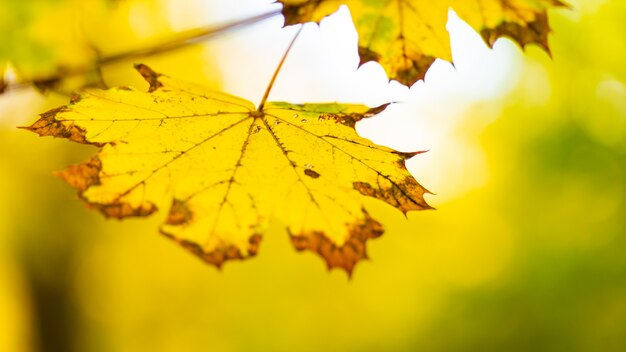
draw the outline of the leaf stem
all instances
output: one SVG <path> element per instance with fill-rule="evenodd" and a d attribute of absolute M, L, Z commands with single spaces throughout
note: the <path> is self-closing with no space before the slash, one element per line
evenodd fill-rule
<path fill-rule="evenodd" d="M 258 113 L 262 111 L 273 86 L 278 75 L 288 55 L 297 39 L 302 31 L 304 26 L 300 24 L 300 27 L 294 36 L 282 57 L 266 89 L 263 97 L 257 109 Z"/>

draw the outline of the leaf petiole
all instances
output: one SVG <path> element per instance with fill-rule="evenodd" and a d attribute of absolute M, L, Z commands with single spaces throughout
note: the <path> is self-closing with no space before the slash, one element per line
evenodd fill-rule
<path fill-rule="evenodd" d="M 300 25 L 300 27 L 296 33 L 293 38 L 282 57 L 268 85 L 266 89 L 263 97 L 257 109 L 257 112 L 262 112 L 264 105 L 265 104 L 277 77 L 287 57 L 298 37 L 302 31 L 304 25 Z"/>

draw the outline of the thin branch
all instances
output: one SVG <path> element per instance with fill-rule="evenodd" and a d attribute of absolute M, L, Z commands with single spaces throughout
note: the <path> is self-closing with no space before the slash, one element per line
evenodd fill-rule
<path fill-rule="evenodd" d="M 275 16 L 281 13 L 281 9 L 273 11 L 216 27 L 208 27 L 198 28 L 182 32 L 176 35 L 177 39 L 172 39 L 165 41 L 159 45 L 154 45 L 150 47 L 121 53 L 108 56 L 102 58 L 97 62 L 103 65 L 129 59 L 150 56 L 177 49 L 188 45 L 195 44 L 208 39 L 213 36 L 240 27 L 244 27 L 264 20 Z"/>
<path fill-rule="evenodd" d="M 156 55 L 181 48 L 190 45 L 196 44 L 219 34 L 235 29 L 256 23 L 275 16 L 281 14 L 281 10 L 277 9 L 266 13 L 218 26 L 214 26 L 197 28 L 179 33 L 158 44 L 145 48 L 135 49 L 101 57 L 96 60 L 96 70 L 102 65 L 112 64 L 120 61 L 139 58 Z M 87 73 L 95 69 L 93 67 L 80 67 L 82 68 L 66 69 L 57 75 L 25 82 L 20 82 L 13 84 L 9 84 L 4 91 L 17 90 L 29 87 L 33 85 L 44 88 L 52 86 L 57 82 L 64 78 Z"/>
<path fill-rule="evenodd" d="M 270 82 L 267 87 L 263 97 L 257 109 L 258 113 L 262 111 L 265 104 L 277 77 L 287 57 L 298 37 L 302 31 L 304 26 L 300 24 L 300 27 L 296 33 L 293 38 L 282 57 L 272 77 Z"/>

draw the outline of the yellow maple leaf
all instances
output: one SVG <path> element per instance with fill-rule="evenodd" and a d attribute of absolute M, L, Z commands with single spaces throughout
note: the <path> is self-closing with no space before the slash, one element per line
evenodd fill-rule
<path fill-rule="evenodd" d="M 386 107 L 370 108 L 358 105 L 266 103 L 256 110 L 253 104 L 243 99 L 182 82 L 154 72 L 142 64 L 136 68 L 151 85 L 148 93 L 122 87 L 105 90 L 93 89 L 84 91 L 70 104 L 43 114 L 29 129 L 43 136 L 55 136 L 102 147 L 97 155 L 87 162 L 70 167 L 58 174 L 79 191 L 80 198 L 109 217 L 148 216 L 162 206 L 169 207 L 169 214 L 160 231 L 209 263 L 219 266 L 227 259 L 244 259 L 257 253 L 263 229 L 270 218 L 275 217 L 284 223 L 296 249 L 314 251 L 324 257 L 329 267 L 340 267 L 350 273 L 358 261 L 366 257 L 366 241 L 383 233 L 383 227 L 364 210 L 363 196 L 379 198 L 404 212 L 430 208 L 423 198 L 426 191 L 406 170 L 404 160 L 418 153 L 404 153 L 376 145 L 356 134 L 355 122 L 381 112 Z"/>
<path fill-rule="evenodd" d="M 330 0 L 278 0 L 283 6 L 286 25 L 308 22 L 318 22 L 324 17 L 333 13 L 342 5 L 347 4 L 359 36 L 359 52 L 361 64 L 370 61 L 377 61 L 383 66 L 390 78 L 409 86 L 423 78 L 427 70 L 437 57 L 452 62 L 449 37 L 445 27 L 447 21 L 448 11 L 451 7 L 457 14 L 482 35 L 485 41 L 491 46 L 502 36 L 509 36 L 523 47 L 532 43 L 537 44 L 549 52 L 547 37 L 550 31 L 546 11 L 551 7 L 566 6 L 559 0 L 346 0 L 342 1 Z"/>

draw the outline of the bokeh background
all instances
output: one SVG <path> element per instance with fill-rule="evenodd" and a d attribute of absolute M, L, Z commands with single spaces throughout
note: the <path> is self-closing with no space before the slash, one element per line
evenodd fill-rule
<path fill-rule="evenodd" d="M 69 187 L 50 173 L 94 154 L 94 148 L 38 136 L 16 128 L 35 121 L 37 114 L 68 102 L 70 91 L 84 84 L 146 86 L 132 69 L 132 62 L 143 62 L 164 73 L 224 90 L 258 102 L 295 28 L 283 28 L 281 15 L 239 29 L 221 32 L 200 44 L 156 55 L 117 61 L 90 71 L 96 60 L 131 49 L 154 46 L 184 30 L 228 23 L 281 8 L 270 0 L 227 1 L 175 0 L 0 0 L 0 67 L 10 88 L 0 97 L 0 351 L 531 351 L 626 351 L 626 55 L 626 2 L 618 0 L 570 0 L 573 9 L 550 11 L 552 59 L 535 46 L 523 51 L 507 39 L 500 40 L 492 51 L 453 14 L 449 24 L 456 66 L 438 61 L 423 81 L 408 89 L 387 80 L 378 64 L 366 64 L 357 71 L 356 38 L 346 8 L 317 25 L 307 25 L 283 68 L 270 99 L 294 101 L 336 101 L 372 104 L 396 101 L 386 112 L 357 126 L 361 135 L 401 150 L 430 150 L 407 162 L 414 176 L 436 194 L 428 199 L 438 210 L 408 214 L 408 220 L 391 207 L 371 199 L 367 207 L 387 228 L 384 236 L 369 243 L 370 261 L 359 264 L 351 280 L 341 271 L 327 271 L 321 259 L 310 253 L 295 253 L 280 223 L 273 223 L 265 237 L 258 257 L 245 262 L 228 263 L 221 272 L 204 264 L 155 231 L 164 214 L 146 220 L 108 221 L 84 207 Z M 78 70 L 82 73 L 52 84 L 46 78 Z M 44 94 L 24 82 L 35 80 L 48 91 Z"/>

